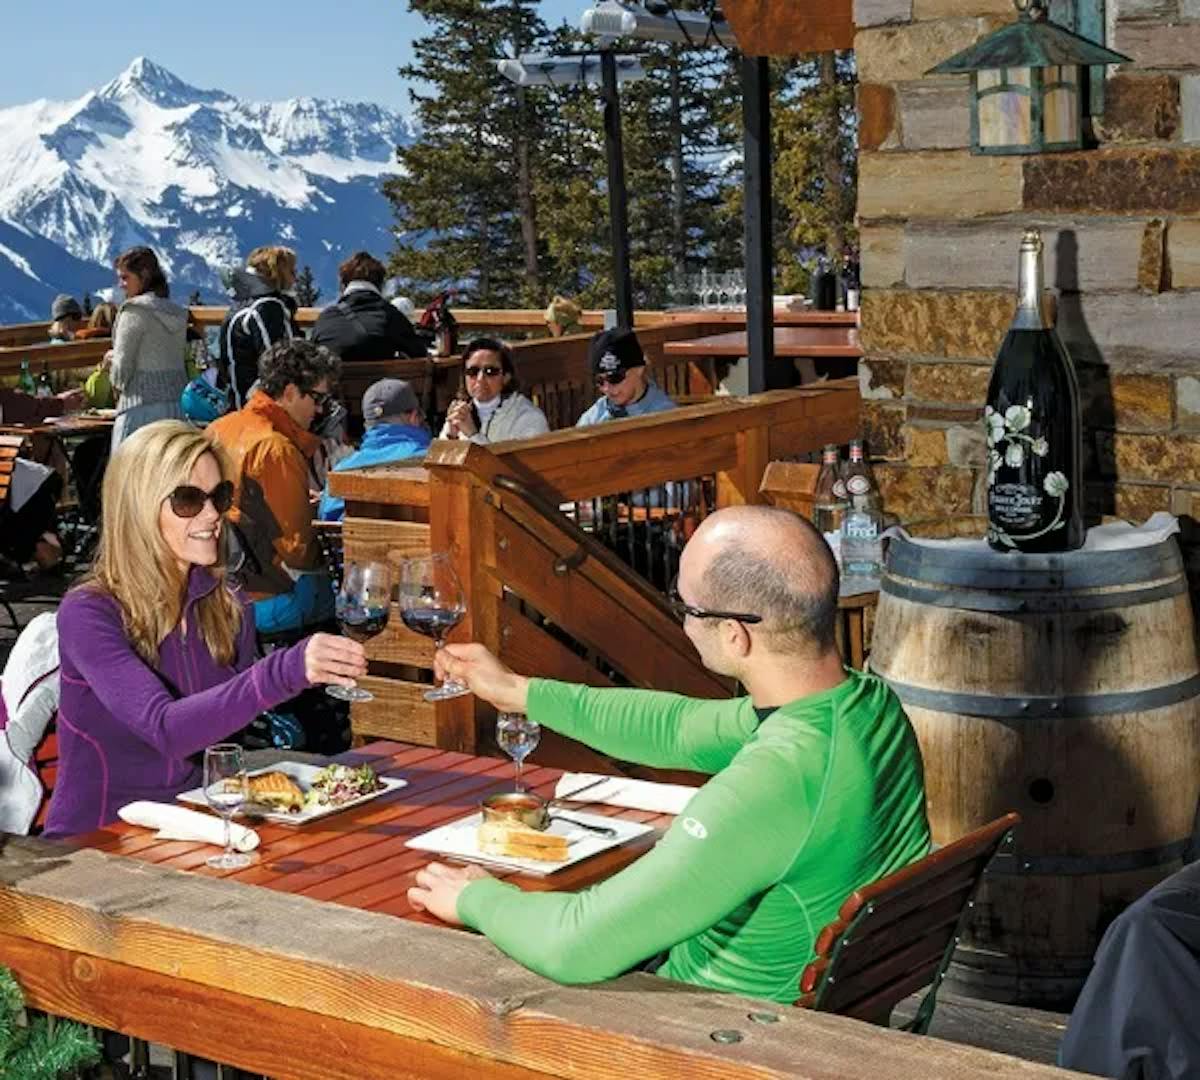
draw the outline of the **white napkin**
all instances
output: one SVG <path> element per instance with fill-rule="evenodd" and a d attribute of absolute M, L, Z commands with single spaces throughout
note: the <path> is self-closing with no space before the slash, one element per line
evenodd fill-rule
<path fill-rule="evenodd" d="M 565 773 L 555 787 L 555 798 L 570 798 L 571 793 L 587 787 L 579 796 L 580 802 L 592 802 L 652 812 L 680 814 L 698 789 L 684 785 L 660 783 L 621 777 L 602 778 L 601 774 Z M 595 787 L 587 786 L 602 779 Z"/>
<path fill-rule="evenodd" d="M 196 841 L 224 846 L 224 825 L 219 817 L 177 806 L 146 801 L 136 801 L 118 809 L 118 815 L 123 821 L 135 825 L 157 830 L 156 837 L 163 840 L 179 840 Z M 258 847 L 260 839 L 256 831 L 236 823 L 231 823 L 231 836 L 235 849 L 248 853 Z"/>

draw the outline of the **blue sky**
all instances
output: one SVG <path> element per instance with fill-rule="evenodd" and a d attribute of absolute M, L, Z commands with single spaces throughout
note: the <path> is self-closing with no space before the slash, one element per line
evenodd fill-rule
<path fill-rule="evenodd" d="M 7 45 L 0 68 L 0 108 L 42 98 L 68 100 L 100 86 L 121 72 L 135 56 L 145 55 L 195 86 L 219 89 L 250 100 L 274 100 L 305 95 L 371 101 L 408 111 L 408 97 L 395 69 L 411 58 L 410 41 L 424 32 L 424 21 L 409 12 L 406 0 L 339 0 L 335 3 L 302 0 L 201 0 L 194 4 L 170 0 L 158 4 L 113 6 L 75 0 L 61 0 L 49 7 L 20 0 L 3 3 L 2 21 Z M 543 15 L 554 25 L 566 19 L 575 25 L 588 0 L 542 0 Z"/>

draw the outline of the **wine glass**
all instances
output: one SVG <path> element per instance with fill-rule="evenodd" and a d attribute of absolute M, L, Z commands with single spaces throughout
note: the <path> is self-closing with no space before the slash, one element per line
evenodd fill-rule
<path fill-rule="evenodd" d="M 247 867 L 251 861 L 249 856 L 234 849 L 232 840 L 231 817 L 245 803 L 247 794 L 245 768 L 242 748 L 236 744 L 224 743 L 206 747 L 203 766 L 203 783 L 206 802 L 222 817 L 224 824 L 224 850 L 222 854 L 210 856 L 206 861 L 208 866 L 220 870 L 232 870 Z"/>
<path fill-rule="evenodd" d="M 335 613 L 343 634 L 352 640 L 364 642 L 382 632 L 387 625 L 391 598 L 391 576 L 389 566 L 384 562 L 370 560 L 362 561 L 352 560 L 345 563 L 342 583 L 336 598 Z M 374 694 L 360 687 L 332 684 L 325 687 L 328 695 L 344 701 L 360 702 L 373 700 Z"/>
<path fill-rule="evenodd" d="M 521 780 L 524 759 L 536 748 L 540 739 L 540 725 L 523 714 L 517 713 L 499 713 L 497 720 L 497 743 L 514 760 L 516 767 L 516 780 L 515 789 L 519 792 L 523 790 Z"/>
<path fill-rule="evenodd" d="M 465 617 L 465 598 L 461 583 L 447 554 L 439 553 L 430 556 L 407 560 L 403 566 L 400 590 L 401 619 L 409 629 L 433 638 L 437 649 L 444 647 L 446 635 Z M 470 693 L 469 687 L 457 680 L 449 679 L 439 686 L 424 693 L 426 701 L 444 700 Z"/>

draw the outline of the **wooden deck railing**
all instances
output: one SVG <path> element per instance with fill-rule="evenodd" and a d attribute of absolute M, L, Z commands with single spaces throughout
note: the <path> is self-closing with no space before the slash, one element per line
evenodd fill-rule
<path fill-rule="evenodd" d="M 938 1075 L 974 1080 L 1051 1080 L 1075 1075 L 986 1051 L 889 1030 L 840 1017 L 710 992 L 643 974 L 629 974 L 597 987 L 561 987 L 520 967 L 476 935 L 162 867 L 124 857 L 16 837 L 0 839 L 0 963 L 14 970 L 30 1006 L 282 1080 L 394 1080 L 398 1077 L 477 1077 L 483 1080 L 559 1077 L 575 1080 L 676 1080 L 765 1080 L 788 1077 L 798 1080 L 924 1080 Z"/>
<path fill-rule="evenodd" d="M 845 443 L 858 429 L 858 383 L 849 380 L 812 389 L 780 391 L 743 399 L 727 399 L 598 428 L 560 431 L 537 439 L 485 447 L 463 442 L 435 442 L 422 469 L 387 467 L 333 475 L 331 489 L 346 500 L 345 557 L 399 559 L 433 550 L 451 553 L 468 598 L 468 613 L 454 639 L 482 641 L 520 669 L 601 686 L 616 682 L 710 696 L 729 694 L 729 686 L 703 668 L 680 628 L 645 581 L 607 556 L 595 535 L 584 535 L 563 513 L 547 514 L 545 509 L 711 477 L 716 507 L 756 502 L 766 463 L 816 451 L 826 442 Z M 355 733 L 468 750 L 486 744 L 494 716 L 472 696 L 431 705 L 421 697 L 431 677 L 432 645 L 400 625 L 393 624 L 368 646 L 374 669 L 364 681 L 377 700 L 354 707 Z M 665 512 L 651 498 L 632 498 L 622 510 L 632 529 L 640 520 L 646 529 Z"/>

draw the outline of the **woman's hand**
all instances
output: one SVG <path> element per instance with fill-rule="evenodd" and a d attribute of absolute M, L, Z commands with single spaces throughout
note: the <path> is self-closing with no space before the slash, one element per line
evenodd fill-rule
<path fill-rule="evenodd" d="M 500 661 L 481 643 L 466 644 L 447 644 L 435 654 L 435 671 L 442 680 L 452 677 L 464 681 L 474 694 L 504 712 L 525 712 L 528 693 L 529 679 L 514 673 Z"/>
<path fill-rule="evenodd" d="M 100 370 L 107 371 L 111 371 L 112 364 L 114 357 L 114 351 L 111 349 L 104 354 L 99 366 Z"/>
<path fill-rule="evenodd" d="M 470 401 L 456 400 L 450 406 L 447 413 L 447 421 L 455 435 L 459 434 L 468 438 L 477 433 L 478 428 L 473 418 Z"/>
<path fill-rule="evenodd" d="M 415 909 L 428 911 L 443 921 L 455 925 L 461 925 L 462 921 L 457 915 L 457 902 L 462 891 L 470 882 L 490 877 L 489 873 L 481 867 L 473 865 L 454 867 L 434 862 L 429 864 L 417 873 L 414 886 L 408 889 L 407 898 Z"/>
<path fill-rule="evenodd" d="M 304 652 L 307 678 L 311 685 L 331 684 L 353 686 L 355 678 L 367 674 L 367 662 L 363 645 L 348 638 L 318 632 L 308 639 Z"/>

